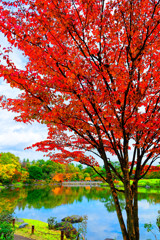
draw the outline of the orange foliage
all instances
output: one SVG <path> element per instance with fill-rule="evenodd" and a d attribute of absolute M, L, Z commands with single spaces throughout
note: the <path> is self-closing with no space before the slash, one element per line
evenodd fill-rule
<path fill-rule="evenodd" d="M 119 183 L 119 181 L 118 180 L 114 180 L 114 183 Z"/>
<path fill-rule="evenodd" d="M 64 180 L 64 174 L 62 173 L 58 173 L 51 179 L 54 181 L 59 182 L 63 182 Z"/>
<path fill-rule="evenodd" d="M 55 187 L 57 188 L 52 189 L 52 191 L 55 195 L 59 195 L 62 194 L 62 189 L 64 188 L 60 187 Z"/>
<path fill-rule="evenodd" d="M 86 181 L 91 181 L 91 178 L 90 177 L 86 177 L 85 180 Z"/>

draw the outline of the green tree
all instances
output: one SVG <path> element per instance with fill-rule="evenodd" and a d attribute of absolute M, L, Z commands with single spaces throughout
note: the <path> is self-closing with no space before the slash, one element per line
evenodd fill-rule
<path fill-rule="evenodd" d="M 42 174 L 43 176 L 42 171 L 42 169 L 40 167 L 36 166 L 30 166 L 28 170 L 29 172 L 29 177 L 30 179 L 41 180 L 42 178 Z"/>
<path fill-rule="evenodd" d="M 29 159 L 23 159 L 21 163 L 21 167 L 27 169 L 29 168 L 31 164 L 30 163 Z"/>
<path fill-rule="evenodd" d="M 75 165 L 78 167 L 81 172 L 83 170 L 83 166 L 84 165 L 80 164 Z"/>
<path fill-rule="evenodd" d="M 46 164 L 45 160 L 41 159 L 39 160 L 37 160 L 35 164 L 36 165 L 40 167 L 41 167 Z"/>

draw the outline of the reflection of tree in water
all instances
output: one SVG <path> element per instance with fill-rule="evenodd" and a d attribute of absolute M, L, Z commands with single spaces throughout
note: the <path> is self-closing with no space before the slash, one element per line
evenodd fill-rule
<path fill-rule="evenodd" d="M 19 200 L 24 199 L 26 199 L 27 195 L 27 193 L 24 189 L 18 190 L 20 189 L 3 189 L 5 190 L 1 190 L 0 195 L 0 213 L 4 210 L 6 210 L 10 212 L 13 212 L 16 207 L 18 204 Z"/>
<path fill-rule="evenodd" d="M 147 202 L 152 203 L 160 203 L 160 190 L 144 189 L 144 192 L 142 193 L 140 192 L 138 196 L 138 200 L 140 201 L 144 199 L 148 200 L 147 201 Z"/>
<path fill-rule="evenodd" d="M 17 207 L 20 209 L 25 209 L 26 206 L 30 208 L 33 207 L 39 209 L 43 207 L 47 209 L 53 208 L 59 206 L 63 204 L 71 204 L 75 201 L 78 202 L 82 202 L 83 198 L 86 198 L 88 201 L 93 200 L 99 200 L 104 203 L 108 211 L 115 211 L 113 200 L 111 196 L 109 188 L 99 188 L 95 187 L 91 188 L 79 187 L 56 187 L 52 188 L 44 186 L 36 186 L 34 187 L 29 187 L 18 189 L 5 189 L 0 192 L 0 211 L 3 209 L 9 210 L 13 210 Z M 160 191 L 151 192 L 144 189 L 144 193 L 139 193 L 139 200 L 146 199 L 150 203 L 156 203 L 160 202 Z M 124 209 L 125 205 L 123 194 L 119 194 L 120 204 L 122 209 Z"/>
<path fill-rule="evenodd" d="M 101 202 L 103 202 L 105 207 L 106 207 L 108 212 L 112 212 L 116 211 L 114 201 L 112 196 L 109 192 L 109 194 L 105 194 L 103 199 L 101 199 Z M 119 193 L 118 195 L 119 199 L 120 206 L 122 210 L 125 208 L 125 200 L 124 195 Z"/>
<path fill-rule="evenodd" d="M 71 204 L 75 201 L 82 202 L 82 201 L 84 197 L 88 199 L 88 201 L 93 200 L 99 200 L 105 203 L 105 205 L 108 211 L 115 211 L 115 209 L 113 199 L 110 193 L 110 190 L 106 188 L 86 188 L 80 187 L 82 188 L 76 187 L 67 187 L 69 188 L 63 187 L 57 187 L 51 189 L 49 188 L 44 191 L 44 189 L 32 189 L 28 191 L 28 195 L 26 199 L 28 207 L 41 208 L 41 207 L 48 208 L 53 208 L 57 206 L 59 206 L 63 204 Z M 123 199 L 123 195 L 121 193 L 120 198 L 120 202 L 122 209 L 124 208 L 125 204 Z"/>

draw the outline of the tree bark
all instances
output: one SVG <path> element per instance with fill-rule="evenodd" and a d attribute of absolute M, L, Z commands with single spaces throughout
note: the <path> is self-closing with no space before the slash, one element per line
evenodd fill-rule
<path fill-rule="evenodd" d="M 124 185 L 125 196 L 126 206 L 127 222 L 127 230 L 129 238 L 129 240 L 137 240 L 136 238 L 135 223 L 133 211 L 133 203 L 132 192 L 130 182 L 129 176 L 129 172 L 127 171 L 125 180 Z"/>
<path fill-rule="evenodd" d="M 115 188 L 112 177 L 109 167 L 105 166 L 106 167 L 107 177 L 110 187 L 114 201 L 117 214 L 123 237 L 123 240 L 139 240 L 139 228 L 138 209 L 138 201 L 137 182 L 134 187 L 133 194 L 131 188 L 129 176 L 129 172 L 125 173 L 127 174 L 126 179 L 127 179 L 124 184 L 125 192 L 126 209 L 127 221 L 127 229 L 125 223 L 120 206 L 118 198 L 117 191 Z"/>
<path fill-rule="evenodd" d="M 136 235 L 136 239 L 139 240 L 139 225 L 138 210 L 138 185 L 136 181 L 134 192 L 134 197 L 133 201 L 134 199 L 133 207 L 134 221 L 135 231 Z"/>
<path fill-rule="evenodd" d="M 117 215 L 121 229 L 123 237 L 124 240 L 131 240 L 128 237 L 128 235 L 124 221 L 122 214 L 121 208 L 120 206 L 118 197 L 116 189 L 115 189 L 113 181 L 111 172 L 108 165 L 106 164 L 108 163 L 105 163 L 105 167 L 107 175 L 107 177 L 109 184 L 112 194 L 114 201 L 117 214 Z"/>

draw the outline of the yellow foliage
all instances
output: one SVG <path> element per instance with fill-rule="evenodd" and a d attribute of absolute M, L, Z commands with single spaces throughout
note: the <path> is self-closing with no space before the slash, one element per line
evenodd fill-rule
<path fill-rule="evenodd" d="M 26 171 L 22 171 L 21 177 L 21 181 L 25 182 L 29 177 L 29 173 Z"/>
<path fill-rule="evenodd" d="M 12 179 L 14 174 L 15 174 L 16 166 L 17 165 L 11 164 L 5 164 L 7 165 L 0 164 L 0 179 L 6 180 L 10 180 Z"/>

